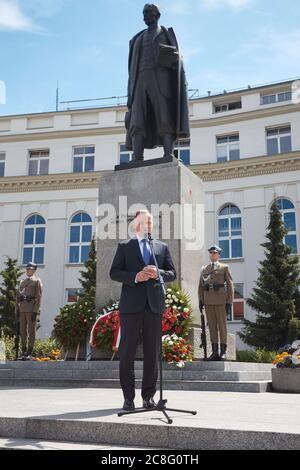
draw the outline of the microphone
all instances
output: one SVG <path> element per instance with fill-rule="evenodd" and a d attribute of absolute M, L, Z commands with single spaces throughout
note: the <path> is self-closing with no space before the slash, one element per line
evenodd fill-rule
<path fill-rule="evenodd" d="M 147 233 L 147 238 L 149 242 L 153 241 L 152 234 L 151 233 Z"/>

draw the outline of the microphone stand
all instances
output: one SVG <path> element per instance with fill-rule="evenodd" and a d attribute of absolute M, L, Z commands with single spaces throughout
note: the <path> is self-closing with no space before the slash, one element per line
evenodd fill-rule
<path fill-rule="evenodd" d="M 177 409 L 173 409 L 166 407 L 167 400 L 163 398 L 163 372 L 162 359 L 163 355 L 162 344 L 162 340 L 160 340 L 160 358 L 159 362 L 160 380 L 160 398 L 158 402 L 154 407 L 146 409 L 139 409 L 130 411 L 126 411 L 118 413 L 119 418 L 120 417 L 125 415 L 129 415 L 139 413 L 158 411 L 162 412 L 167 419 L 168 424 L 172 424 L 173 420 L 168 417 L 167 411 L 171 411 L 183 413 L 188 413 L 196 416 L 197 412 L 195 411 L 190 411 Z M 166 289 L 164 281 L 162 276 L 160 273 L 156 257 L 154 253 L 153 246 L 153 240 L 152 236 L 149 232 L 147 237 L 149 242 L 151 252 L 156 268 L 159 282 L 157 287 L 160 287 L 162 293 L 165 299 L 166 297 Z M 161 320 L 161 333 L 163 333 L 163 321 L 164 311 L 160 312 Z"/>

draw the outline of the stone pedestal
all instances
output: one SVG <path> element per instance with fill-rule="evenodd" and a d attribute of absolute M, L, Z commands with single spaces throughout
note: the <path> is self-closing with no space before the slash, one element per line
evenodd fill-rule
<path fill-rule="evenodd" d="M 143 208 L 150 209 L 154 217 L 154 237 L 167 242 L 177 271 L 177 277 L 176 281 L 190 296 L 195 318 L 195 324 L 199 325 L 198 299 L 197 290 L 201 265 L 205 263 L 204 240 L 204 200 L 203 183 L 193 172 L 176 159 L 172 162 L 119 171 L 109 172 L 100 179 L 97 236 L 97 248 L 98 252 L 97 267 L 97 283 L 96 300 L 97 308 L 101 307 L 111 300 L 119 299 L 121 288 L 121 284 L 111 281 L 109 273 L 119 240 L 129 238 L 127 230 L 137 210 Z M 116 231 L 115 238 L 104 238 L 103 233 L 103 224 L 108 220 L 107 230 Z M 167 218 L 171 220 L 169 231 Z M 176 216 L 169 216 L 170 212 Z"/>
<path fill-rule="evenodd" d="M 154 226 L 153 237 L 167 242 L 177 271 L 176 283 L 189 294 L 193 311 L 195 328 L 191 333 L 191 343 L 194 348 L 196 360 L 202 357 L 199 347 L 200 341 L 200 315 L 198 307 L 198 286 L 201 266 L 207 261 L 206 250 L 204 246 L 204 194 L 202 181 L 188 168 L 176 159 L 170 162 L 117 171 L 108 172 L 100 179 L 97 234 L 97 279 L 96 302 L 98 310 L 112 300 L 120 299 L 121 284 L 111 281 L 109 273 L 118 242 L 129 237 L 128 229 L 132 224 L 133 217 L 138 209 L 146 208 L 150 210 L 154 217 Z M 235 348 L 234 344 L 230 348 L 230 359 L 235 358 Z M 228 344 L 234 343 L 234 336 L 232 334 Z M 94 353 L 99 359 L 99 351 Z M 208 335 L 208 344 L 210 348 L 210 341 Z"/>

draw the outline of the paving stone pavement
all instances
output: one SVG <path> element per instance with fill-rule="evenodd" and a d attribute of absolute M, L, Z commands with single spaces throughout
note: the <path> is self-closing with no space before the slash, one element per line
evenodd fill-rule
<path fill-rule="evenodd" d="M 287 448 L 300 449 L 300 395 L 268 393 L 263 394 L 218 392 L 170 391 L 165 393 L 170 408 L 196 410 L 197 416 L 176 412 L 169 412 L 174 424 L 168 425 L 162 413 L 156 411 L 121 417 L 116 416 L 123 402 L 121 390 L 105 389 L 22 389 L 0 388 L 0 438 L 8 437 L 28 439 L 39 439 L 45 441 L 61 441 L 114 446 L 200 449 L 211 448 L 237 449 L 242 448 Z M 141 406 L 141 398 L 138 393 L 135 406 Z"/>

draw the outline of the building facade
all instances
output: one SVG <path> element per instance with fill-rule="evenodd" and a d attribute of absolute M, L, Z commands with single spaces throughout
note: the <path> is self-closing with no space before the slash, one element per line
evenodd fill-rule
<path fill-rule="evenodd" d="M 131 155 L 124 146 L 125 138 L 124 122 L 125 106 L 108 107 L 0 117 L 0 270 L 4 267 L 5 256 L 16 258 L 22 268 L 29 261 L 35 261 L 39 266 L 39 274 L 44 284 L 40 337 L 46 337 L 51 334 L 54 318 L 65 303 L 75 301 L 79 286 L 79 271 L 88 254 L 90 240 L 95 231 L 99 180 L 104 172 L 112 170 L 116 164 L 129 162 Z M 285 240 L 292 248 L 294 256 L 298 256 L 300 244 L 299 234 L 300 194 L 300 104 L 292 100 L 292 83 L 291 81 L 190 100 L 191 139 L 176 143 L 176 154 L 205 184 L 205 240 L 207 246 L 217 242 L 223 249 L 223 260 L 230 265 L 236 288 L 234 304 L 228 323 L 230 333 L 236 333 L 240 330 L 242 317 L 254 319 L 256 314 L 246 305 L 245 300 L 251 293 L 258 273 L 258 262 L 264 258 L 263 248 L 270 206 L 274 197 L 278 198 L 288 233 Z M 160 149 L 146 152 L 146 159 L 162 156 Z M 237 338 L 237 348 L 242 349 L 246 346 Z"/>

